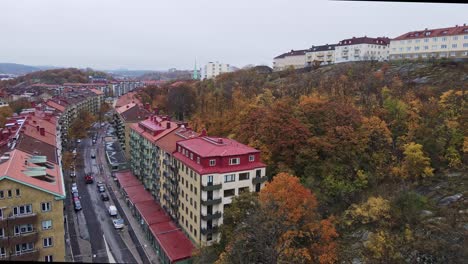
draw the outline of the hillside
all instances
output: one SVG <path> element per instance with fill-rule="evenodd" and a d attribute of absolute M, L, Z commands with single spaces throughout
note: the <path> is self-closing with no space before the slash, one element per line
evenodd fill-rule
<path fill-rule="evenodd" d="M 207 129 L 209 135 L 230 137 L 261 150 L 263 161 L 268 165 L 267 173 L 271 179 L 279 173 L 285 172 L 299 177 L 302 184 L 311 190 L 317 198 L 319 211 L 323 219 L 333 219 L 337 234 L 336 259 L 349 263 L 459 263 L 468 257 L 466 235 L 468 231 L 467 175 L 466 171 L 468 147 L 466 89 L 468 82 L 468 64 L 443 61 L 432 62 L 347 63 L 306 70 L 291 70 L 271 73 L 246 70 L 221 75 L 216 79 L 148 89 L 141 94 L 142 100 L 179 119 L 188 119 L 195 130 Z M 243 255 L 242 247 L 236 248 L 241 252 L 232 252 L 232 244 L 241 239 L 237 236 L 224 238 L 220 246 L 216 247 L 216 255 L 224 251 L 223 256 Z"/>
<path fill-rule="evenodd" d="M 12 63 L 0 63 L 0 74 L 9 74 L 20 75 L 36 71 L 40 70 L 39 68 L 32 66 L 25 65 Z"/>

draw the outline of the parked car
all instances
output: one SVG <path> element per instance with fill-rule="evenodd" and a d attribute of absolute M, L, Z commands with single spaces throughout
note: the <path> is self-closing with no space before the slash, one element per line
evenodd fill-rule
<path fill-rule="evenodd" d="M 82 209 L 81 202 L 79 200 L 75 200 L 74 203 L 74 207 L 75 211 L 83 210 Z"/>
<path fill-rule="evenodd" d="M 94 150 L 92 150 L 91 153 L 91 158 L 94 159 L 96 158 L 96 154 Z"/>
<path fill-rule="evenodd" d="M 76 143 L 77 141 L 77 143 L 81 143 L 81 139 L 77 139 Z"/>
<path fill-rule="evenodd" d="M 100 197 L 101 195 L 101 200 L 104 201 L 109 201 L 109 196 L 105 193 L 101 193 Z"/>
<path fill-rule="evenodd" d="M 73 201 L 79 200 L 80 198 L 79 193 L 77 192 L 73 192 L 72 195 Z"/>
<path fill-rule="evenodd" d="M 77 194 L 78 192 L 77 184 L 76 183 L 72 183 L 72 188 L 71 186 L 72 193 L 76 192 Z"/>
<path fill-rule="evenodd" d="M 71 170 L 70 173 L 70 177 L 76 177 L 76 173 L 75 170 Z"/>
<path fill-rule="evenodd" d="M 113 222 L 114 227 L 117 229 L 122 229 L 124 226 L 124 220 L 120 218 L 116 219 L 114 219 Z"/>
<path fill-rule="evenodd" d="M 102 182 L 98 182 L 97 186 L 97 190 L 100 192 L 105 192 L 105 188 L 103 183 Z"/>
<path fill-rule="evenodd" d="M 110 205 L 112 206 L 109 206 L 108 211 L 110 216 L 117 216 L 117 209 L 114 205 Z"/>
<path fill-rule="evenodd" d="M 96 143 L 96 139 L 93 139 L 92 142 L 92 144 L 95 144 Z"/>
<path fill-rule="evenodd" d="M 85 178 L 85 183 L 89 184 L 94 182 L 94 179 L 92 175 L 90 174 L 86 174 L 84 178 Z"/>

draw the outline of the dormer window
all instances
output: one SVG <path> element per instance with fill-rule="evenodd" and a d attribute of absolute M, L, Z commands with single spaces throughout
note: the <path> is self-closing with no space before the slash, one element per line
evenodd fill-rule
<path fill-rule="evenodd" d="M 215 166 L 216 164 L 216 160 L 215 159 L 211 159 L 209 162 L 210 167 L 211 166 Z"/>
<path fill-rule="evenodd" d="M 181 152 L 181 148 L 182 147 L 178 146 L 178 152 Z"/>
<path fill-rule="evenodd" d="M 249 161 L 252 162 L 255 160 L 255 156 L 253 155 L 249 155 Z"/>
<path fill-rule="evenodd" d="M 233 158 L 229 159 L 229 165 L 236 165 L 240 164 L 240 158 Z"/>
<path fill-rule="evenodd" d="M 200 157 L 197 157 L 197 164 L 200 164 Z"/>
<path fill-rule="evenodd" d="M 193 153 L 190 153 L 190 159 L 193 160 Z"/>

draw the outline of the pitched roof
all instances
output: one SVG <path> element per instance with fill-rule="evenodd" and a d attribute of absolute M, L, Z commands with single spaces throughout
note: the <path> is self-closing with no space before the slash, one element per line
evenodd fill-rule
<path fill-rule="evenodd" d="M 149 118 L 136 124 L 133 124 L 129 127 L 133 130 L 150 141 L 151 142 L 155 142 L 159 139 L 166 135 L 177 128 L 177 123 L 170 121 L 162 121 L 158 116 L 156 122 L 150 119 L 153 117 L 149 117 Z M 166 128 L 168 123 L 170 123 L 170 128 Z M 153 133 L 157 132 L 156 135 Z"/>
<path fill-rule="evenodd" d="M 27 135 L 28 134 L 24 134 L 19 137 L 18 142 L 16 148 L 20 150 L 28 153 L 34 155 L 41 155 L 46 156 L 48 162 L 52 162 L 58 164 L 57 150 L 56 147 L 38 139 Z"/>
<path fill-rule="evenodd" d="M 59 103 L 52 100 L 47 100 L 46 102 L 46 106 L 47 105 L 61 112 L 64 112 L 66 107 L 65 105 L 61 104 L 59 104 Z"/>
<path fill-rule="evenodd" d="M 408 32 L 393 39 L 391 40 L 396 40 L 415 39 L 420 38 L 435 37 L 439 37 L 457 35 L 468 34 L 468 25 L 467 27 L 465 23 L 463 26 L 459 26 L 444 28 L 431 29 L 427 29 L 427 28 L 423 30 L 415 31 Z"/>
<path fill-rule="evenodd" d="M 171 232 L 163 233 L 156 235 L 156 238 L 159 242 L 164 251 L 170 259 L 171 263 L 182 260 L 191 258 L 194 247 L 190 240 L 184 235 L 182 231 L 175 231 Z"/>
<path fill-rule="evenodd" d="M 345 39 L 339 42 L 337 45 L 338 46 L 354 45 L 359 44 L 367 44 L 384 45 L 388 45 L 390 41 L 391 40 L 387 37 L 383 37 L 371 38 L 366 36 L 364 37 L 357 37 L 359 38 L 353 37 L 354 38 Z"/>
<path fill-rule="evenodd" d="M 256 153 L 260 152 L 259 150 L 238 142 L 232 139 L 224 138 L 217 138 L 205 136 L 184 140 L 177 143 L 181 146 L 197 154 L 202 157 L 218 157 L 238 155 Z"/>
<path fill-rule="evenodd" d="M 305 54 L 308 50 L 309 49 L 305 49 L 303 50 L 291 50 L 290 52 L 284 53 L 274 58 L 275 59 L 283 58 L 291 56 L 301 56 L 305 55 Z"/>
<path fill-rule="evenodd" d="M 137 93 L 133 91 L 123 95 L 118 98 L 115 107 L 125 106 L 124 105 L 134 102 L 132 103 L 141 103 L 139 99 L 135 96 Z"/>
<path fill-rule="evenodd" d="M 117 108 L 116 110 L 125 121 L 138 121 L 146 119 L 151 113 L 149 112 L 138 104 L 134 103 L 131 103 Z"/>
<path fill-rule="evenodd" d="M 153 200 L 148 200 L 150 201 L 143 201 L 136 204 L 135 206 L 137 210 L 144 219 L 144 220 L 147 224 L 149 226 L 153 224 L 165 222 L 171 222 L 171 219 L 162 208 L 159 204 Z"/>
<path fill-rule="evenodd" d="M 156 141 L 156 144 L 167 152 L 172 153 L 177 150 L 176 149 L 176 142 L 187 139 L 191 138 L 196 137 L 200 134 L 190 129 L 186 129 L 186 128 L 182 126 L 172 131 Z"/>
<path fill-rule="evenodd" d="M 318 52 L 322 51 L 335 50 L 335 46 L 337 46 L 337 44 L 332 44 L 328 45 L 328 44 L 326 45 L 317 46 L 313 46 L 307 51 L 310 52 Z"/>
<path fill-rule="evenodd" d="M 148 192 L 147 192 L 143 186 L 144 185 L 137 185 L 135 186 L 125 187 L 123 188 L 128 197 L 129 200 L 134 204 L 136 204 L 140 202 L 153 200 L 153 199 L 152 195 Z"/>
<path fill-rule="evenodd" d="M 7 178 L 24 184 L 32 187 L 52 194 L 64 198 L 65 194 L 62 175 L 60 170 L 60 166 L 56 165 L 49 168 L 31 163 L 34 159 L 42 161 L 41 159 L 18 149 L 15 149 L 10 152 L 10 158 L 2 163 L 0 165 L 0 180 Z"/>
<path fill-rule="evenodd" d="M 117 178 L 121 188 L 134 186 L 141 185 L 143 184 L 128 170 L 126 171 L 115 172 L 115 177 Z"/>

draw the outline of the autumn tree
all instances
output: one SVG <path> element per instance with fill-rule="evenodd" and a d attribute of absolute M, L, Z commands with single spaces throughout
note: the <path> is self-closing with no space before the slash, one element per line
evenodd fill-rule
<path fill-rule="evenodd" d="M 401 176 L 405 179 L 409 179 L 416 180 L 422 178 L 433 176 L 433 170 L 430 165 L 430 160 L 424 153 L 422 149 L 422 145 L 412 142 L 404 145 L 404 158 L 402 166 L 402 174 Z"/>
<path fill-rule="evenodd" d="M 189 116 L 195 108 L 196 106 L 195 94 L 192 88 L 187 84 L 180 84 L 170 88 L 167 97 L 167 102 L 168 110 L 174 114 L 178 120 L 183 120 Z"/>
<path fill-rule="evenodd" d="M 284 173 L 280 173 L 260 192 L 258 209 L 248 214 L 246 218 L 238 223 L 235 234 L 228 243 L 225 251 L 221 254 L 219 263 L 336 263 L 336 246 L 334 240 L 338 236 L 332 223 L 332 218 L 322 220 L 316 211 L 317 200 L 310 190 L 301 185 L 297 177 Z"/>
<path fill-rule="evenodd" d="M 7 119 L 7 118 L 12 116 L 13 115 L 13 111 L 10 106 L 2 106 L 4 107 L 0 107 L 0 126 L 2 127 L 4 126 Z"/>

